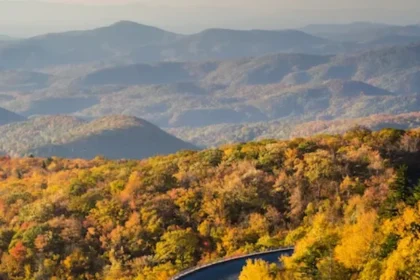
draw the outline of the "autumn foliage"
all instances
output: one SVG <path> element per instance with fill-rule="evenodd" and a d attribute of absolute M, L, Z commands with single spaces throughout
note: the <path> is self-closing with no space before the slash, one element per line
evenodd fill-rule
<path fill-rule="evenodd" d="M 139 161 L 111 161 L 98 157 L 90 161 L 52 158 L 44 159 L 30 158 L 16 159 L 0 158 L 0 279 L 113 279 L 164 280 L 184 269 L 224 257 L 294 245 L 295 255 L 283 259 L 283 269 L 258 261 L 248 263 L 240 279 L 248 279 L 254 271 L 260 271 L 262 279 L 420 279 L 420 184 L 420 131 L 385 130 L 374 132 L 358 127 L 341 136 L 318 136 L 287 141 L 266 141 L 226 146 L 216 149 L 193 152 L 187 151 L 168 156 Z"/>

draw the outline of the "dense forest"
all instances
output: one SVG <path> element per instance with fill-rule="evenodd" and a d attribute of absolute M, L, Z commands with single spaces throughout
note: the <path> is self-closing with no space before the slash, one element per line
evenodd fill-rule
<path fill-rule="evenodd" d="M 374 132 L 359 126 L 340 136 L 323 135 L 286 141 L 269 140 L 231 145 L 205 151 L 187 151 L 140 161 L 123 160 L 113 161 L 98 157 L 90 161 L 53 158 L 28 158 L 14 159 L 4 156 L 0 161 L 0 279 L 117 279 L 164 280 L 184 269 L 220 258 L 291 245 L 295 246 L 295 255 L 283 259 L 284 268 L 280 269 L 261 261 L 251 262 L 244 268 L 240 279 L 416 279 L 420 278 L 420 161 L 420 130 L 407 131 L 388 129 Z"/>

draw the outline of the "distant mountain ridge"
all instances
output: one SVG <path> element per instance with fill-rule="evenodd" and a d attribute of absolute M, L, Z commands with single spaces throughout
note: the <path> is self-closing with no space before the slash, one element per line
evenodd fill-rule
<path fill-rule="evenodd" d="M 393 115 L 383 114 L 373 115 L 363 118 L 326 121 L 317 121 L 301 124 L 294 127 L 291 133 L 290 137 L 303 137 L 316 134 L 341 134 L 357 126 L 363 126 L 373 130 L 380 130 L 386 128 L 391 128 L 407 130 L 407 129 L 420 128 L 420 112 L 414 112 L 405 114 Z"/>
<path fill-rule="evenodd" d="M 327 40 L 316 37 L 297 30 L 250 30 L 208 29 L 196 34 L 182 37 L 181 39 L 166 47 L 162 50 L 168 54 L 162 60 L 168 60 L 186 61 L 191 60 L 228 59 L 255 56 L 279 52 L 312 53 L 322 53 L 324 49 L 331 43 Z M 136 53 L 133 60 L 141 61 L 141 54 Z"/>
<path fill-rule="evenodd" d="M 0 41 L 8 41 L 15 40 L 15 38 L 5 35 L 1 35 L 0 33 Z"/>
<path fill-rule="evenodd" d="M 208 29 L 198 33 L 189 35 L 178 34 L 150 26 L 128 21 L 121 21 L 109 26 L 88 30 L 47 34 L 0 44 L 0 69 L 33 69 L 56 65 L 91 63 L 123 64 L 132 63 L 155 63 L 165 61 L 195 61 L 228 59 L 263 55 L 282 52 L 289 53 L 323 54 L 333 54 L 351 52 L 370 49 L 378 47 L 420 42 L 420 25 L 402 26 L 396 26 L 362 22 L 345 25 L 311 25 L 298 30 L 248 30 Z M 333 32 L 337 32 L 345 38 L 336 38 Z"/>
<path fill-rule="evenodd" d="M 10 111 L 3 108 L 0 108 L 0 126 L 16 122 L 19 122 L 25 120 L 26 118 L 22 116 Z"/>
<path fill-rule="evenodd" d="M 389 128 L 406 130 L 407 129 L 420 129 L 420 112 L 412 112 L 410 113 L 398 114 L 394 115 L 388 114 L 376 114 L 365 117 L 351 119 L 321 120 L 305 122 L 301 122 L 297 120 L 262 122 L 257 123 L 239 124 L 223 124 L 204 127 L 193 129 L 187 127 L 179 128 L 172 128 L 168 131 L 181 138 L 203 147 L 213 147 L 222 145 L 228 143 L 239 143 L 265 139 L 286 139 L 300 137 L 307 137 L 320 134 L 342 134 L 357 127 L 365 127 L 374 131 Z"/>
<path fill-rule="evenodd" d="M 99 155 L 115 159 L 125 158 L 130 159 L 139 159 L 157 155 L 174 153 L 180 150 L 197 149 L 193 145 L 182 141 L 165 132 L 148 122 L 134 117 L 122 116 L 109 116 L 88 122 L 74 117 L 60 116 L 35 117 L 26 121 L 8 125 L 0 126 L 0 145 L 2 153 L 17 156 L 33 154 L 42 157 L 54 156 L 72 158 L 92 158 Z"/>
<path fill-rule="evenodd" d="M 234 58 L 259 55 L 278 52 L 294 52 L 327 53 L 333 52 L 339 47 L 325 39 L 313 36 L 297 30 L 282 30 L 278 31 L 260 30 L 251 30 L 245 31 L 221 29 L 210 29 L 193 35 L 180 35 L 157 28 L 128 21 L 121 21 L 110 26 L 89 30 L 47 34 L 13 42 L 0 46 L 0 68 L 6 69 L 35 68 L 57 65 L 96 62 L 102 61 L 123 63 L 130 62 L 153 63 L 161 61 L 174 61 L 201 60 Z"/>
<path fill-rule="evenodd" d="M 39 89 L 47 87 L 52 76 L 47 74 L 33 71 L 24 71 L 0 71 L 0 90 L 10 91 L 11 90 L 30 90 Z"/>
<path fill-rule="evenodd" d="M 0 48 L 0 68 L 13 69 L 25 67 L 28 68 L 37 68 L 52 65 L 84 63 L 97 61 L 119 59 L 136 48 L 146 45 L 151 45 L 162 44 L 171 42 L 182 35 L 176 34 L 153 27 L 132 22 L 122 21 L 109 26 L 85 31 L 72 31 L 60 33 L 54 33 L 37 36 L 8 44 Z"/>
<path fill-rule="evenodd" d="M 82 84 L 91 85 L 118 84 L 125 85 L 158 84 L 191 81 L 202 81 L 206 84 L 220 85 L 245 84 L 252 85 L 278 83 L 282 82 L 287 85 L 304 84 L 312 82 L 321 82 L 333 79 L 354 80 L 366 82 L 387 89 L 396 88 L 391 84 L 399 81 L 389 81 L 389 85 L 383 86 L 377 82 L 385 75 L 408 75 L 420 67 L 420 43 L 391 47 L 387 47 L 349 54 L 324 56 L 303 54 L 271 54 L 262 56 L 215 61 L 215 60 L 200 62 L 163 62 L 156 64 L 133 64 L 107 68 L 92 72 L 82 78 Z M 420 91 L 420 89 L 413 89 L 413 92 Z M 395 90 L 400 91 L 401 87 Z"/>
<path fill-rule="evenodd" d="M 315 24 L 306 26 L 300 29 L 302 31 L 312 35 L 336 41 L 359 42 L 378 41 L 383 38 L 390 37 L 398 38 L 398 36 L 405 37 L 420 37 L 420 25 L 410 25 L 402 26 L 385 24 L 370 22 L 352 22 L 354 23 L 342 24 Z M 395 40 L 394 44 L 400 44 L 401 42 Z"/>

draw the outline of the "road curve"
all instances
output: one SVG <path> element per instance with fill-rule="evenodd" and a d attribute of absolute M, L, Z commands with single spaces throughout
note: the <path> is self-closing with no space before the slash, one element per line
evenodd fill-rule
<path fill-rule="evenodd" d="M 171 280 L 185 280 L 194 279 L 194 275 L 197 274 L 207 272 L 205 273 L 212 277 L 208 279 L 220 280 L 218 278 L 214 278 L 215 274 L 211 271 L 224 266 L 225 266 L 231 263 L 242 261 L 244 265 L 247 259 L 257 259 L 261 258 L 263 259 L 268 256 L 276 255 L 277 256 L 286 255 L 290 255 L 294 252 L 294 247 L 290 247 L 288 248 L 284 248 L 261 252 L 254 253 L 242 256 L 235 257 L 227 259 L 220 260 L 215 262 L 200 266 L 192 268 L 182 272 L 171 278 Z M 243 268 L 236 265 L 235 270 Z M 202 275 L 196 278 L 203 279 Z M 240 269 L 239 271 L 234 272 L 240 274 Z M 231 279 L 229 278 L 220 278 L 223 279 Z"/>

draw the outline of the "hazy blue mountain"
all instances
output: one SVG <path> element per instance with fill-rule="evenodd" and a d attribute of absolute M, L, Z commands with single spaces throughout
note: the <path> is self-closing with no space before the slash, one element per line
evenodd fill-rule
<path fill-rule="evenodd" d="M 381 37 L 375 38 L 364 43 L 372 47 L 376 46 L 379 47 L 387 46 L 406 45 L 412 43 L 420 43 L 420 35 L 418 36 L 410 36 L 394 34 L 390 34 L 392 35 L 386 35 Z"/>
<path fill-rule="evenodd" d="M 420 128 L 420 112 L 413 112 L 411 113 L 400 114 L 394 115 L 384 114 L 372 115 L 368 117 L 352 119 L 345 119 L 326 121 L 315 121 L 297 125 L 291 130 L 290 137 L 303 137 L 316 134 L 336 134 L 343 133 L 357 126 L 363 126 L 373 130 L 380 130 L 385 128 L 406 129 Z"/>
<path fill-rule="evenodd" d="M 420 92 L 420 88 L 415 80 L 418 76 L 420 68 L 420 44 L 409 44 L 411 45 L 384 48 L 363 52 L 355 54 L 338 56 L 332 59 L 330 63 L 314 67 L 306 72 L 312 81 L 324 81 L 330 79 L 358 80 L 367 82 L 373 85 L 389 90 L 401 93 L 414 92 Z"/>
<path fill-rule="evenodd" d="M 75 49 L 78 51 L 84 51 L 88 48 L 92 48 L 91 51 L 102 52 L 127 51 L 139 46 L 153 44 L 160 44 L 170 42 L 181 36 L 161 29 L 128 21 L 121 21 L 109 26 L 85 31 L 73 31 L 61 33 L 49 34 L 38 36 L 25 40 L 26 44 L 39 46 L 52 51 L 57 51 L 62 53 L 66 53 Z"/>
<path fill-rule="evenodd" d="M 128 21 L 122 21 L 109 26 L 91 30 L 66 32 L 43 35 L 21 40 L 0 43 L 0 69 L 31 69 L 57 65 L 92 63 L 101 63 L 108 65 L 135 63 L 155 63 L 165 61 L 188 61 L 221 60 L 256 56 L 277 53 L 337 54 L 369 49 L 384 46 L 417 42 L 420 37 L 420 29 L 419 25 L 405 26 L 392 26 L 370 23 L 356 23 L 345 25 L 314 25 L 308 26 L 302 29 L 312 34 L 297 30 L 244 30 L 210 29 L 192 35 L 180 35 L 157 28 Z"/>
<path fill-rule="evenodd" d="M 240 84 L 248 84 L 253 85 L 275 83 L 280 82 L 284 76 L 292 72 L 307 70 L 315 66 L 324 64 L 330 61 L 333 56 L 325 56 L 298 54 L 276 54 L 257 57 L 215 61 L 193 62 L 163 62 L 156 64 L 136 64 L 106 68 L 91 73 L 81 78 L 77 82 L 86 87 L 112 85 L 122 85 L 126 86 L 135 85 L 170 84 L 188 82 L 201 82 L 205 85 L 217 88 Z"/>
<path fill-rule="evenodd" d="M 19 41 L 6 44 L 0 45 L 0 70 L 9 69 L 31 69 L 39 67 L 43 67 L 49 65 L 57 63 L 59 61 L 56 54 L 49 52 L 45 49 L 39 46 L 35 45 L 31 45 L 23 41 Z"/>
<path fill-rule="evenodd" d="M 172 83 L 194 81 L 200 79 L 204 75 L 213 70 L 217 67 L 218 63 L 214 62 L 193 63 L 171 62 L 164 62 L 153 65 L 145 64 L 137 64 L 113 67 L 93 72 L 80 79 L 80 83 L 85 86 L 110 85 L 124 85 L 161 84 L 167 84 Z"/>
<path fill-rule="evenodd" d="M 54 156 L 72 158 L 92 158 L 98 155 L 102 155 L 109 158 L 116 158 L 139 159 L 157 155 L 174 153 L 180 150 L 197 148 L 193 145 L 182 141 L 165 132 L 148 122 L 137 118 L 125 116 L 109 116 L 88 122 L 73 117 L 61 116 L 34 117 L 26 121 L 0 127 L 1 138 L 0 139 L 1 152 L 15 156 L 32 154 L 42 157 Z"/>
<path fill-rule="evenodd" d="M 198 63 L 161 63 L 154 65 L 136 65 L 122 66 L 94 72 L 77 81 L 84 88 L 96 87 L 89 93 L 98 97 L 97 104 L 79 111 L 77 115 L 87 117 L 98 117 L 103 115 L 124 113 L 145 118 L 163 127 L 179 128 L 184 127 L 197 127 L 227 124 L 244 124 L 265 121 L 288 120 L 304 121 L 314 119 L 356 118 L 381 113 L 397 114 L 419 110 L 420 76 L 420 43 L 404 46 L 385 48 L 346 55 L 326 56 L 295 54 L 268 55 L 260 57 Z M 106 94 L 100 93 L 114 84 L 121 87 L 113 92 Z"/>
<path fill-rule="evenodd" d="M 4 45 L 0 49 L 0 67 L 5 68 L 30 68 L 43 67 L 48 65 L 84 63 L 103 60 L 108 61 L 116 60 L 137 48 L 148 45 L 165 44 L 174 40 L 181 36 L 176 34 L 152 27 L 132 22 L 122 21 L 106 27 L 83 31 L 75 31 L 60 33 L 42 35 Z"/>
<path fill-rule="evenodd" d="M 304 54 L 275 54 L 258 57 L 241 59 L 221 62 L 218 67 L 209 73 L 203 80 L 204 84 L 211 85 L 216 85 L 225 87 L 235 85 L 261 85 L 281 82 L 287 74 L 308 70 L 316 66 L 328 63 L 332 58 L 332 56 L 306 55 Z"/>
<path fill-rule="evenodd" d="M 11 124 L 9 123 L 19 122 L 25 120 L 25 117 L 22 116 L 10 111 L 3 108 L 0 108 L 0 125 Z"/>
<path fill-rule="evenodd" d="M 192 35 L 179 35 L 156 28 L 132 22 L 124 21 L 105 27 L 90 30 L 48 34 L 6 44 L 0 45 L 0 67 L 4 69 L 37 68 L 53 65 L 58 65 L 100 62 L 122 64 L 133 62 L 140 63 L 154 63 L 162 61 L 184 61 L 240 58 L 282 52 L 293 52 L 321 54 L 345 51 L 347 47 L 297 30 L 281 30 L 277 31 L 259 30 L 249 30 L 245 31 L 218 29 L 211 29 Z"/>
<path fill-rule="evenodd" d="M 29 71 L 0 71 L 0 90 L 6 91 L 7 90 L 34 90 L 44 88 L 48 86 L 52 76 L 44 73 Z"/>
<path fill-rule="evenodd" d="M 127 86 L 136 85 L 168 84 L 183 82 L 192 82 L 199 83 L 204 87 L 211 89 L 220 89 L 236 85 L 260 85 L 281 83 L 285 86 L 290 86 L 311 83 L 317 83 L 335 79 L 363 81 L 384 89 L 397 92 L 420 92 L 420 88 L 416 87 L 415 81 L 420 70 L 420 43 L 393 47 L 381 48 L 352 54 L 332 56 L 327 56 L 296 54 L 280 54 L 249 58 L 191 63 L 187 62 L 164 62 L 152 65 L 141 64 L 113 67 L 93 72 L 83 77 L 78 81 L 81 85 L 88 86 L 123 85 Z"/>
<path fill-rule="evenodd" d="M 201 138 L 196 143 L 222 143 L 217 133 L 224 131 L 230 135 L 229 139 L 248 139 L 262 135 L 281 135 L 275 133 L 277 123 L 295 124 L 313 120 L 333 120 L 345 118 L 358 118 L 380 113 L 399 114 L 420 111 L 420 43 L 410 43 L 416 39 L 417 26 L 396 27 L 375 25 L 371 28 L 399 29 L 398 35 L 386 35 L 343 46 L 355 45 L 360 49 L 370 45 L 372 49 L 336 55 L 304 54 L 293 53 L 302 47 L 309 52 L 317 49 L 321 53 L 331 45 L 331 41 L 297 31 L 242 31 L 214 29 L 187 36 L 172 35 L 168 40 L 159 37 L 150 41 L 161 43 L 143 44 L 140 39 L 133 44 L 129 43 L 104 55 L 111 61 L 53 65 L 62 58 L 61 54 L 45 51 L 45 46 L 36 45 L 37 52 L 28 52 L 28 46 L 21 42 L 10 43 L 14 50 L 0 47 L 0 52 L 18 56 L 16 60 L 0 55 L 5 63 L 0 66 L 37 68 L 34 70 L 3 70 L 0 74 L 0 106 L 26 116 L 53 114 L 69 114 L 89 120 L 109 115 L 130 115 L 145 119 L 165 129 L 175 129 L 182 134 L 193 136 L 182 139 Z M 127 22 L 100 29 L 43 36 L 26 40 L 43 42 L 46 37 L 58 43 L 57 37 L 91 38 L 85 34 L 93 31 L 97 34 L 116 29 L 143 30 L 143 26 Z M 56 143 L 44 142 L 33 148 L 65 153 L 66 148 Z M 154 63 L 132 63 L 143 58 Z M 98 52 L 110 50 L 101 45 Z M 151 51 L 138 54 L 139 49 Z M 135 60 L 129 57 L 134 54 L 139 55 Z M 151 28 L 153 34 L 161 32 Z M 261 126 L 262 121 L 270 124 Z M 216 126 L 224 127 L 219 131 Z"/>
<path fill-rule="evenodd" d="M 259 30 L 249 30 L 245 31 L 221 29 L 210 29 L 199 33 L 184 37 L 169 46 L 163 50 L 163 55 L 165 59 L 178 60 L 195 60 L 218 59 L 227 59 L 251 56 L 257 56 L 271 53 L 284 52 L 323 53 L 328 52 L 328 46 L 332 43 L 327 40 L 316 37 L 297 30 L 281 30 L 277 31 Z M 141 57 L 141 53 L 133 53 L 135 59 Z"/>
<path fill-rule="evenodd" d="M 369 22 L 352 22 L 354 23 L 342 24 L 313 24 L 305 26 L 301 30 L 309 34 L 326 38 L 333 40 L 346 41 L 362 41 L 368 39 L 370 35 L 376 32 L 383 33 L 390 29 L 398 28 L 395 26 L 385 24 Z"/>
<path fill-rule="evenodd" d="M 420 25 L 412 25 L 404 26 L 390 25 L 368 22 L 354 22 L 356 23 L 342 24 L 319 24 L 309 25 L 301 29 L 303 31 L 309 34 L 329 39 L 335 41 L 352 42 L 357 44 L 352 45 L 351 49 L 355 50 L 360 49 L 368 49 L 368 48 L 411 43 L 418 42 L 420 41 Z"/>
<path fill-rule="evenodd" d="M 90 97 L 86 96 L 84 97 L 49 97 L 36 100 L 32 101 L 27 108 L 20 113 L 25 116 L 40 115 L 51 115 L 70 114 L 90 107 L 98 103 L 98 99 L 95 97 Z"/>
<path fill-rule="evenodd" d="M 8 36 L 9 35 L 1 35 L 0 33 L 0 41 L 9 41 L 16 40 L 16 38 Z"/>

